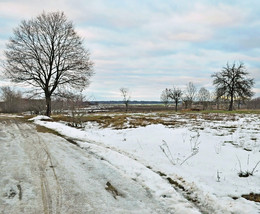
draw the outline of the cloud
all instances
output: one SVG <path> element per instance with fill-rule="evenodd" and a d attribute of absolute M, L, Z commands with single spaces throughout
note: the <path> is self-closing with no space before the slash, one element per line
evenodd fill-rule
<path fill-rule="evenodd" d="M 12 29 L 18 25 L 22 19 L 28 19 L 36 16 L 43 11 L 64 11 L 69 20 L 73 20 L 76 30 L 85 40 L 84 45 L 90 50 L 91 58 L 94 62 L 96 75 L 92 78 L 92 82 L 86 92 L 100 99 L 108 100 L 113 99 L 120 99 L 119 88 L 125 86 L 132 90 L 132 99 L 158 100 L 163 89 L 174 85 L 184 88 L 190 80 L 198 87 L 204 86 L 212 90 L 211 74 L 220 71 L 226 62 L 243 61 L 256 80 L 255 91 L 260 85 L 259 69 L 260 65 L 260 41 L 258 37 L 260 26 L 258 11 L 260 4 L 252 0 L 238 2 L 233 0 L 224 2 L 204 0 L 187 2 L 183 1 L 129 0 L 122 1 L 116 0 L 107 1 L 103 0 L 88 1 L 82 0 L 71 1 L 67 0 L 45 1 L 44 5 L 40 0 L 28 0 L 20 1 L 0 1 L 0 22 L 1 26 L 0 33 L 0 59 L 4 48 L 4 44 L 12 34 Z"/>

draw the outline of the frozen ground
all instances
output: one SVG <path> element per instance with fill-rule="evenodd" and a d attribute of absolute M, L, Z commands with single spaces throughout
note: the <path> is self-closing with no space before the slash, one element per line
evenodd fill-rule
<path fill-rule="evenodd" d="M 45 213 L 185 213 L 253 213 L 260 213 L 260 204 L 244 199 L 241 195 L 252 193 L 260 193 L 260 166 L 256 167 L 252 176 L 239 178 L 238 173 L 242 170 L 251 172 L 260 160 L 260 120 L 259 115 L 218 115 L 214 114 L 206 115 L 172 114 L 163 119 L 170 121 L 176 121 L 176 126 L 168 127 L 159 124 L 136 128 L 117 130 L 110 128 L 100 128 L 96 123 L 86 123 L 85 128 L 81 130 L 69 127 L 63 122 L 46 121 L 47 118 L 38 117 L 33 119 L 35 123 L 55 130 L 65 137 L 59 137 L 52 134 L 36 132 L 34 125 L 18 122 L 12 118 L 2 121 L 0 127 L 0 147 L 1 166 L 0 170 L 2 178 L 0 182 L 0 208 L 3 208 L 3 213 L 34 213 L 43 209 Z"/>
<path fill-rule="evenodd" d="M 250 114 L 246 115 L 210 114 L 206 116 L 201 114 L 172 114 L 164 120 L 173 120 L 182 124 L 175 127 L 169 127 L 161 125 L 153 125 L 137 128 L 117 130 L 110 128 L 103 129 L 92 123 L 87 123 L 84 130 L 80 130 L 69 127 L 63 123 L 38 121 L 36 122 L 47 127 L 54 129 L 61 134 L 76 140 L 79 145 L 87 150 L 91 150 L 104 158 L 121 170 L 123 169 L 124 173 L 154 190 L 155 194 L 163 196 L 166 198 L 174 197 L 160 191 L 160 184 L 153 178 L 146 175 L 146 170 L 152 171 L 156 173 L 165 181 L 172 183 L 171 186 L 198 208 L 200 212 L 211 213 L 260 213 L 260 204 L 255 202 L 249 201 L 240 196 L 244 194 L 255 193 L 260 193 L 260 165 L 258 165 L 254 171 L 253 176 L 245 177 L 239 177 L 238 172 L 251 172 L 260 160 L 260 119 L 259 115 Z M 140 168 L 136 167 L 136 162 L 145 168 Z M 173 206 L 177 206 L 175 202 Z"/>
<path fill-rule="evenodd" d="M 169 183 L 162 179 L 159 175 L 148 169 L 141 164 L 123 155 L 106 149 L 106 148 L 93 145 L 88 150 L 88 144 L 83 149 L 75 145 L 73 141 L 48 133 L 41 133 L 36 130 L 47 131 L 30 123 L 26 123 L 20 120 L 13 118 L 0 118 L 0 208 L 1 214 L 36 213 L 52 214 L 99 213 L 148 213 L 199 213 L 199 209 L 174 190 Z M 120 163 L 129 166 L 125 169 L 120 167 Z M 143 180 L 133 179 L 139 177 Z"/>

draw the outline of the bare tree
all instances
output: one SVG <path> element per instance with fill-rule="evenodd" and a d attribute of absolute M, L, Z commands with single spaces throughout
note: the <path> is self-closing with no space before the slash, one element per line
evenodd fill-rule
<path fill-rule="evenodd" d="M 178 107 L 178 105 L 181 100 L 182 95 L 183 93 L 181 89 L 174 87 L 172 88 L 174 89 L 165 89 L 168 91 L 168 95 L 171 100 L 173 100 L 173 101 L 175 104 L 175 110 L 177 113 Z"/>
<path fill-rule="evenodd" d="M 169 94 L 169 90 L 168 89 L 164 89 L 161 94 L 160 99 L 163 104 L 167 107 L 169 105 L 170 99 Z"/>
<path fill-rule="evenodd" d="M 22 98 L 22 93 L 19 91 L 14 91 L 16 90 L 9 88 L 11 87 L 1 87 L 2 96 L 3 102 L 4 100 L 3 110 L 4 112 L 9 113 L 14 113 L 21 112 L 24 110 L 25 106 L 24 100 Z"/>
<path fill-rule="evenodd" d="M 252 109 L 260 109 L 260 97 L 256 97 L 258 98 L 255 98 L 247 102 L 247 108 Z"/>
<path fill-rule="evenodd" d="M 202 87 L 201 87 L 198 93 L 198 100 L 203 106 L 203 110 L 207 109 L 209 101 L 210 101 L 210 93 L 206 88 Z"/>
<path fill-rule="evenodd" d="M 197 89 L 196 88 L 192 82 L 189 82 L 187 85 L 185 95 L 183 98 L 183 102 L 184 102 L 186 109 L 189 106 L 191 109 L 193 101 L 195 100 L 196 94 Z"/>
<path fill-rule="evenodd" d="M 10 113 L 16 113 L 22 111 L 24 106 L 23 107 L 22 96 L 21 92 L 17 91 L 17 92 L 9 87 L 1 87 L 2 96 L 1 96 L 4 102 L 3 108 L 3 112 Z"/>
<path fill-rule="evenodd" d="M 251 89 L 254 84 L 254 80 L 251 78 L 247 78 L 247 77 L 249 73 L 247 72 L 245 67 L 243 63 L 239 63 L 237 66 L 235 62 L 231 67 L 228 63 L 227 63 L 226 67 L 223 67 L 222 71 L 214 74 L 211 76 L 214 78 L 213 83 L 216 87 L 216 89 L 218 96 L 223 96 L 227 99 L 229 100 L 229 106 L 228 110 L 232 112 L 233 108 L 234 100 L 238 98 L 245 99 L 249 98 L 253 96 L 253 93 Z"/>
<path fill-rule="evenodd" d="M 89 79 L 93 74 L 93 64 L 89 57 L 89 52 L 84 48 L 82 39 L 77 34 L 71 21 L 68 21 L 64 13 L 60 12 L 44 13 L 28 21 L 24 20 L 14 31 L 14 36 L 10 39 L 5 52 L 6 61 L 5 65 L 5 75 L 15 82 L 21 82 L 29 84 L 41 90 L 44 94 L 46 102 L 46 115 L 50 116 L 51 112 L 51 97 L 55 90 L 58 88 L 64 87 L 83 90 L 82 89 L 89 85 Z"/>
<path fill-rule="evenodd" d="M 66 104 L 66 108 L 70 111 L 72 121 L 68 124 L 73 127 L 78 127 L 82 128 L 83 126 L 83 119 L 86 113 L 86 109 L 82 108 L 84 105 L 85 96 L 81 94 L 82 93 L 77 94 L 70 92 L 66 91 L 59 94 L 59 97 L 64 100 Z"/>
<path fill-rule="evenodd" d="M 128 108 L 130 100 L 129 89 L 125 88 L 120 88 L 120 91 L 123 98 L 123 103 L 125 104 L 126 112 L 128 111 Z"/>

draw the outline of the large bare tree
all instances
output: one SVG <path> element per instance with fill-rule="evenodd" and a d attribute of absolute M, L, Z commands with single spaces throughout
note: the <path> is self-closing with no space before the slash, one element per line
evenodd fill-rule
<path fill-rule="evenodd" d="M 223 96 L 227 99 L 229 100 L 229 106 L 228 110 L 232 112 L 233 108 L 234 100 L 239 98 L 240 99 L 244 99 L 249 98 L 253 96 L 253 93 L 251 89 L 254 84 L 254 80 L 251 78 L 247 78 L 247 77 L 249 73 L 247 72 L 245 67 L 243 63 L 238 63 L 240 64 L 233 63 L 233 65 L 230 65 L 227 63 L 226 67 L 223 67 L 222 71 L 214 74 L 211 76 L 214 78 L 213 83 L 216 87 L 217 95 L 221 97 Z"/>
<path fill-rule="evenodd" d="M 81 90 L 89 85 L 89 79 L 93 74 L 93 64 L 89 57 L 89 52 L 84 47 L 82 38 L 75 32 L 72 22 L 68 20 L 63 12 L 57 12 L 47 13 L 43 12 L 42 14 L 28 21 L 24 20 L 14 31 L 14 36 L 12 37 L 7 45 L 7 49 L 5 52 L 6 61 L 5 65 L 5 73 L 13 82 L 21 82 L 29 84 L 39 89 L 44 93 L 46 101 L 46 115 L 50 116 L 51 112 L 51 97 L 55 90 L 60 89 L 63 87 L 77 89 Z"/>

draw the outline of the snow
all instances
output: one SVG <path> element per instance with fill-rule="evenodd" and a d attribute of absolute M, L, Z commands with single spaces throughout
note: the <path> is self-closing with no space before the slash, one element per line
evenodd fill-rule
<path fill-rule="evenodd" d="M 183 125 L 171 128 L 160 124 L 143 127 L 129 129 L 115 130 L 111 128 L 100 128 L 96 123 L 86 123 L 86 128 L 83 130 L 76 129 L 68 126 L 62 122 L 53 122 L 43 121 L 34 119 L 35 123 L 55 130 L 65 136 L 74 139 L 84 150 L 90 150 L 104 159 L 120 170 L 126 175 L 152 190 L 154 196 L 168 207 L 172 208 L 177 213 L 197 213 L 204 210 L 211 211 L 211 213 L 260 213 L 260 204 L 255 202 L 249 201 L 241 197 L 242 194 L 256 193 L 260 193 L 260 166 L 254 171 L 254 175 L 245 178 L 238 176 L 239 171 L 252 171 L 255 166 L 260 159 L 260 116 L 252 114 L 244 115 L 209 115 L 207 119 L 199 114 L 195 119 L 190 116 L 177 114 L 168 116 L 167 120 L 172 120 L 185 122 Z M 185 187 L 186 192 L 189 192 L 189 197 L 196 199 L 197 210 L 191 207 L 188 201 L 179 194 L 176 194 L 175 190 L 165 177 L 158 175 L 158 170 L 167 176 Z M 221 120 L 214 119 L 218 116 L 220 116 Z M 236 201 L 232 198 L 238 198 Z"/>
<path fill-rule="evenodd" d="M 118 169 L 112 164 L 105 160 L 101 160 L 94 150 L 83 149 L 70 143 L 63 138 L 47 133 L 36 132 L 34 124 L 24 123 L 19 120 L 8 119 L 8 124 L 4 119 L 0 123 L 0 172 L 1 176 L 0 183 L 0 206 L 1 214 L 32 213 L 64 213 L 68 214 L 97 213 L 116 213 L 114 214 L 128 213 L 157 214 L 172 213 L 172 210 L 161 201 L 152 196 L 151 190 L 143 187 L 140 183 L 133 180 Z M 180 210 L 184 213 L 196 213 L 193 208 L 180 206 Z M 119 194 L 114 195 L 113 191 L 105 189 L 108 183 L 118 190 Z"/>
<path fill-rule="evenodd" d="M 53 119 L 49 117 L 44 115 L 39 115 L 30 119 L 29 120 L 29 121 L 33 121 L 44 120 L 51 120 Z"/>

